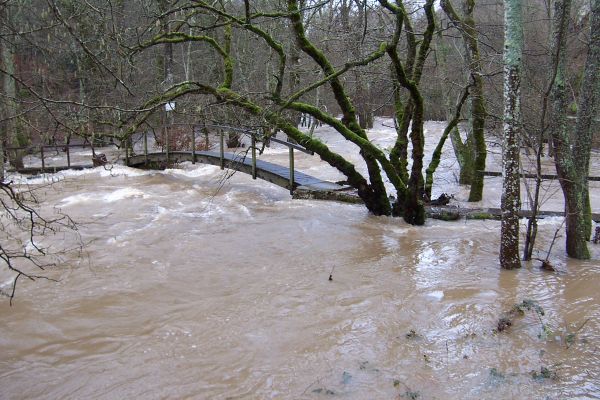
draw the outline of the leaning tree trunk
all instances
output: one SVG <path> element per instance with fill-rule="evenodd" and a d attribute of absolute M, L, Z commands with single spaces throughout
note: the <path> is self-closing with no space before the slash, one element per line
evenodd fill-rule
<path fill-rule="evenodd" d="M 367 167 L 369 178 L 369 186 L 359 190 L 359 194 L 370 211 L 377 215 L 391 215 L 392 209 L 382 177 L 379 162 L 371 152 L 360 145 L 361 149 L 360 153 Z M 287 0 L 290 19 L 298 47 L 318 64 L 325 76 L 335 75 L 335 68 L 323 53 L 315 47 L 307 37 L 298 0 Z M 353 102 L 348 96 L 340 78 L 335 76 L 328 83 L 336 102 L 342 113 L 341 122 L 345 128 L 349 130 L 356 139 L 355 143 L 368 139 L 366 132 L 360 127 Z"/>
<path fill-rule="evenodd" d="M 500 266 L 505 269 L 514 269 L 520 267 L 519 248 L 519 221 L 518 212 L 520 208 L 519 146 L 521 119 L 520 89 L 521 79 L 523 39 L 522 10 L 521 0 L 505 0 L 504 78 L 504 113 L 503 160 L 503 189 L 501 201 L 501 209 L 502 213 L 500 247 Z"/>

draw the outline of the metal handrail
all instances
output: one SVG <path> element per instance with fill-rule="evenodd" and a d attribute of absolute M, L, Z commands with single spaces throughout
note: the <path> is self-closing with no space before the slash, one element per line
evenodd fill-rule
<path fill-rule="evenodd" d="M 217 129 L 219 137 L 219 146 L 220 168 L 225 169 L 224 138 L 224 131 L 226 130 L 240 133 L 251 138 L 252 177 L 255 180 L 257 176 L 257 168 L 256 141 L 266 142 L 261 134 L 256 130 L 218 124 L 180 124 L 174 124 L 175 125 L 192 125 L 192 130 L 191 134 L 192 142 L 192 164 L 196 162 L 195 140 L 196 136 L 195 127 Z M 294 163 L 294 149 L 314 156 L 314 152 L 294 143 L 272 137 L 266 140 L 287 146 L 289 150 L 289 181 L 290 193 L 293 195 L 295 178 Z M 144 154 L 147 163 L 148 155 L 147 142 L 144 140 Z M 169 150 L 167 145 L 167 164 L 169 161 Z"/>

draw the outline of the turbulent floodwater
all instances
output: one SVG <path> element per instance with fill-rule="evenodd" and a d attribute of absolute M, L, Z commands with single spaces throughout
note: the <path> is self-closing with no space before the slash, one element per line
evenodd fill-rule
<path fill-rule="evenodd" d="M 286 190 L 237 173 L 223 185 L 219 168 L 186 164 L 180 169 L 147 173 L 123 167 L 66 173 L 59 182 L 44 189 L 43 208 L 49 214 L 55 206 L 78 221 L 83 251 L 62 256 L 63 262 L 49 273 L 60 282 L 20 282 L 15 305 L 0 302 L 0 399 L 104 399 L 127 398 L 263 399 L 399 399 L 600 398 L 600 297 L 598 293 L 600 246 L 592 246 L 594 260 L 582 262 L 565 259 L 563 238 L 558 239 L 551 258 L 561 271 L 549 274 L 528 263 L 519 271 L 500 271 L 497 260 L 499 223 L 494 221 L 428 222 L 425 227 L 411 227 L 396 219 L 370 216 L 361 206 L 327 202 L 291 200 Z M 527 298 L 544 309 L 544 316 L 529 310 L 504 332 L 495 332 L 499 317 Z M 538 254 L 543 258 L 561 219 L 542 220 Z M 299 169 L 331 180 L 338 175 L 307 156 L 296 161 Z M 453 191 L 460 201 L 465 191 L 453 184 L 450 158 L 437 191 Z M 45 239 L 54 246 L 73 247 L 73 236 L 65 234 Z M 483 204 L 495 204 L 499 184 L 490 179 Z M 285 163 L 286 150 L 270 149 L 267 158 Z M 374 135 L 384 146 L 390 131 L 381 125 Z M 596 194 L 591 197 L 595 213 L 600 207 Z M 548 209 L 560 201 L 548 194 Z M 334 147 L 344 148 L 322 132 Z M 3 282 L 11 277 L 3 270 L 0 277 Z"/>

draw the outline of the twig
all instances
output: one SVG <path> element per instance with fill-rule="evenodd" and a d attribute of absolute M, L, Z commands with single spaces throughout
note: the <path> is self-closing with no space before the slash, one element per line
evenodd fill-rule
<path fill-rule="evenodd" d="M 577 336 L 577 335 L 585 326 L 588 322 L 589 322 L 590 318 L 587 318 L 579 327 L 579 328 L 575 330 L 576 331 L 569 335 L 570 336 L 572 335 L 573 338 Z M 569 349 L 571 344 L 570 344 L 568 340 L 566 344 L 566 349 Z"/>
<path fill-rule="evenodd" d="M 564 218 L 563 221 L 561 224 L 556 230 L 554 234 L 554 236 L 548 250 L 545 261 L 548 262 L 551 251 L 554 244 L 558 236 L 558 234 L 562 228 L 565 222 Z"/>

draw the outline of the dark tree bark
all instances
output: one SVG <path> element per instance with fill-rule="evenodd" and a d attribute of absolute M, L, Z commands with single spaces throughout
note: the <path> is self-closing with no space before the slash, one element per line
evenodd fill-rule
<path fill-rule="evenodd" d="M 589 172 L 589 162 L 591 147 L 591 123 L 597 108 L 599 99 L 598 76 L 600 72 L 600 0 L 591 0 L 591 35 L 578 106 L 577 124 L 573 140 L 567 127 L 566 114 L 568 106 L 566 74 L 566 42 L 571 4 L 571 0 L 556 0 L 554 10 L 552 48 L 552 55 L 557 59 L 557 69 L 554 87 L 551 93 L 552 111 L 550 126 L 555 153 L 555 165 L 565 200 L 566 236 L 566 250 L 570 257 L 587 260 L 590 256 L 587 244 L 591 234 L 591 214 L 587 176 Z"/>
<path fill-rule="evenodd" d="M 381 170 L 376 158 L 369 152 L 361 148 L 360 152 L 367 166 L 369 177 L 369 194 L 363 198 L 372 212 L 378 215 L 391 215 L 391 207 L 381 174 Z M 335 75 L 335 69 L 323 53 L 316 48 L 306 37 L 305 30 L 297 0 L 288 0 L 287 3 L 293 30 L 295 34 L 297 43 L 300 49 L 310 57 L 322 70 L 325 76 Z M 360 138 L 368 140 L 366 133 L 360 126 L 356 113 L 355 108 L 347 95 L 343 85 L 338 77 L 330 79 L 329 84 L 337 104 L 340 108 L 342 112 L 342 124 Z"/>
<path fill-rule="evenodd" d="M 469 71 L 474 84 L 471 90 L 471 130 L 464 144 L 457 132 L 451 136 L 460 167 L 460 184 L 471 184 L 469 201 L 473 202 L 480 201 L 483 195 L 483 172 L 485 168 L 487 153 L 484 134 L 486 113 L 485 100 L 483 86 L 482 65 L 478 42 L 478 33 L 473 15 L 475 4 L 475 0 L 465 0 L 464 7 L 464 14 L 461 18 L 454 8 L 450 0 L 442 0 L 440 4 L 447 15 L 461 33 L 467 49 L 467 58 Z"/>
<path fill-rule="evenodd" d="M 2 118 L 3 122 L 0 128 L 3 132 L 0 136 L 0 140 L 2 140 L 7 147 L 20 147 L 26 145 L 25 137 L 19 132 L 17 95 L 15 75 L 16 73 L 15 52 L 14 45 L 15 36 L 10 33 L 10 31 L 6 31 L 6 37 L 0 40 L 0 51 L 2 64 L 5 72 L 2 76 L 2 81 L 3 97 L 1 106 L 2 110 Z M 19 169 L 24 167 L 23 162 L 24 151 L 20 150 L 10 150 L 6 153 L 10 163 L 16 168 Z M 0 20 L 5 27 L 12 26 L 11 8 L 8 4 L 0 5 Z M 2 170 L 4 166 L 4 153 L 2 159 Z"/>

